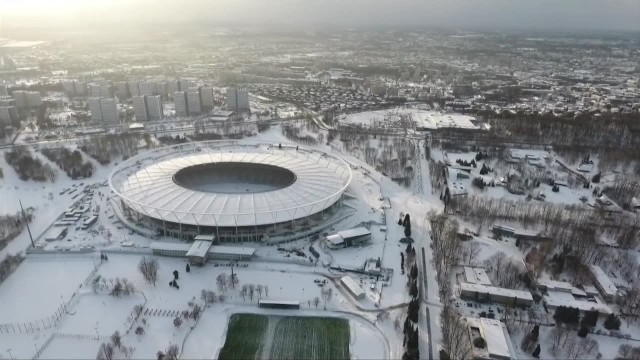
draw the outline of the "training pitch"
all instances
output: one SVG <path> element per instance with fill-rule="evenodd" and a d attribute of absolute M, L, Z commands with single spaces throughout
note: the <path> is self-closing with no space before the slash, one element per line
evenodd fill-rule
<path fill-rule="evenodd" d="M 350 332 L 348 320 L 337 318 L 311 317 L 277 316 L 269 316 L 249 314 L 233 314 L 230 319 L 225 343 L 218 358 L 222 360 L 235 359 L 328 359 L 349 359 Z"/>

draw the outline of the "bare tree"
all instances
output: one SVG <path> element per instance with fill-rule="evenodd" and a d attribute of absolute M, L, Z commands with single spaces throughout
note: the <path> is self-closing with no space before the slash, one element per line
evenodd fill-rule
<path fill-rule="evenodd" d="M 241 289 L 240 293 L 243 298 L 243 300 L 247 300 L 245 299 L 248 293 L 248 285 L 246 284 L 244 284 Z"/>
<path fill-rule="evenodd" d="M 173 321 L 174 326 L 177 328 L 179 328 L 181 325 L 183 321 L 181 317 L 180 316 L 176 316 Z"/>
<path fill-rule="evenodd" d="M 263 285 L 259 284 L 257 284 L 256 287 L 256 291 L 258 291 L 259 298 L 261 298 L 263 290 Z"/>
<path fill-rule="evenodd" d="M 319 302 L 320 304 L 320 299 L 319 297 L 315 297 L 313 301 L 314 304 L 317 309 Z"/>
<path fill-rule="evenodd" d="M 191 312 L 190 316 L 192 319 L 197 321 L 201 315 L 202 313 L 202 308 L 200 305 L 196 304 L 195 304 Z"/>
<path fill-rule="evenodd" d="M 249 284 L 249 293 L 250 301 L 254 300 L 253 299 L 254 294 L 255 290 L 255 285 L 253 284 Z"/>
<path fill-rule="evenodd" d="M 96 357 L 96 360 L 112 360 L 114 355 L 114 349 L 111 343 L 102 343 L 99 348 L 98 353 Z"/>
<path fill-rule="evenodd" d="M 269 287 L 266 285 L 264 285 L 263 289 L 265 293 L 265 297 L 269 297 L 268 296 Z"/>
<path fill-rule="evenodd" d="M 570 331 L 566 328 L 561 326 L 557 326 L 549 332 L 548 338 L 552 346 L 552 352 L 555 355 L 558 350 L 562 348 L 566 345 L 568 340 L 570 336 Z"/>
<path fill-rule="evenodd" d="M 157 279 L 158 264 L 157 260 L 153 259 L 150 260 L 145 257 L 143 257 L 139 263 L 138 267 L 143 276 L 146 281 L 154 286 L 156 285 Z"/>
<path fill-rule="evenodd" d="M 121 341 L 121 336 L 119 332 L 120 331 L 115 331 L 111 336 L 111 341 L 113 345 L 119 349 L 121 349 L 122 342 Z"/>
<path fill-rule="evenodd" d="M 165 357 L 164 360 L 177 360 L 179 353 L 179 348 L 177 345 L 173 344 L 169 346 L 165 353 Z"/>
<path fill-rule="evenodd" d="M 462 318 L 460 314 L 449 306 L 445 306 L 442 311 L 441 316 L 443 347 L 451 359 L 463 360 L 470 359 L 472 354 L 472 349 L 469 337 L 467 323 Z"/>
<path fill-rule="evenodd" d="M 216 283 L 218 287 L 218 290 L 222 292 L 226 292 L 227 288 L 227 278 L 226 273 L 220 273 L 216 278 Z"/>
<path fill-rule="evenodd" d="M 327 303 L 331 298 L 333 294 L 332 288 L 328 287 L 321 289 L 321 294 L 322 298 L 324 301 L 324 310 L 326 310 L 326 307 Z"/>

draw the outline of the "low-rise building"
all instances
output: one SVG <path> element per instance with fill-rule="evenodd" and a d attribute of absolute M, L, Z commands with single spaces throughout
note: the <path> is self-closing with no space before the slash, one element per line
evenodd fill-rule
<path fill-rule="evenodd" d="M 502 288 L 498 287 L 478 284 L 473 284 L 464 282 L 460 284 L 460 296 L 463 298 L 476 301 L 480 301 L 491 302 L 514 306 L 520 305 L 523 306 L 531 306 L 533 303 L 533 298 L 530 292 L 526 291 Z"/>
<path fill-rule="evenodd" d="M 618 293 L 618 289 L 605 272 L 599 266 L 595 265 L 590 266 L 593 281 L 595 286 L 599 291 L 603 299 L 609 302 L 614 301 Z"/>
<path fill-rule="evenodd" d="M 360 300 L 364 299 L 365 295 L 365 293 L 363 289 L 349 276 L 343 276 L 340 280 L 341 283 L 346 289 L 356 300 Z"/>
<path fill-rule="evenodd" d="M 471 345 L 472 343 L 473 358 L 480 360 L 493 360 L 497 359 L 504 360 L 508 360 L 512 359 L 512 350 L 510 345 L 511 340 L 505 325 L 501 321 L 487 318 L 466 318 L 469 334 Z M 477 346 L 475 340 L 481 337 L 484 341 L 479 342 L 483 347 Z"/>
<path fill-rule="evenodd" d="M 362 227 L 352 229 L 340 231 L 335 234 L 329 235 L 326 238 L 326 242 L 328 247 L 332 249 L 337 249 L 355 246 L 368 241 L 371 239 L 371 233 L 367 228 Z"/>

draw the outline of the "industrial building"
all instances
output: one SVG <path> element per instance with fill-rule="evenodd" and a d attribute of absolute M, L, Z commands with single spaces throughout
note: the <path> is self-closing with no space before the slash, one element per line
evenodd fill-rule
<path fill-rule="evenodd" d="M 343 276 L 340 280 L 341 283 L 346 289 L 356 300 L 360 300 L 364 299 L 365 295 L 365 293 L 363 289 L 349 276 Z"/>
<path fill-rule="evenodd" d="M 349 247 L 357 246 L 370 240 L 371 238 L 371 233 L 367 228 L 362 227 L 352 229 L 340 231 L 335 234 L 329 235 L 326 238 L 326 242 L 328 247 L 332 249 L 337 249 Z"/>

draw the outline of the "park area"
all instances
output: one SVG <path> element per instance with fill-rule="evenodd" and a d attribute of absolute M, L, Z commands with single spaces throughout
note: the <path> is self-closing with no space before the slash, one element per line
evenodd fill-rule
<path fill-rule="evenodd" d="M 341 318 L 315 317 L 271 316 L 248 314 L 235 314 L 230 317 L 226 340 L 218 358 L 222 360 L 256 358 L 285 359 L 301 358 L 310 359 L 350 359 L 349 351 L 350 335 L 349 321 Z"/>

